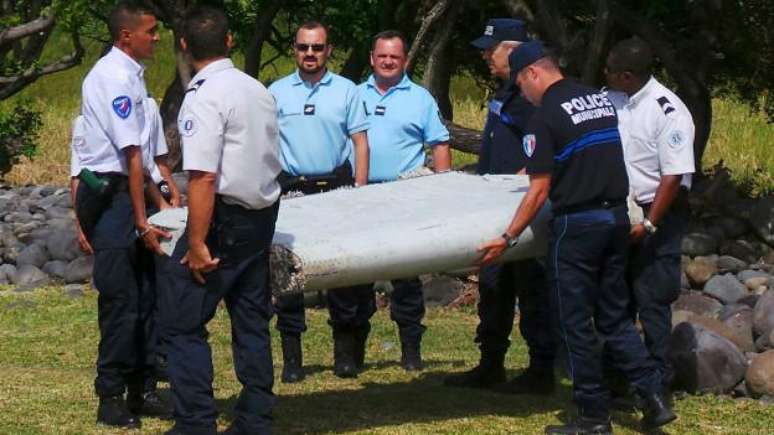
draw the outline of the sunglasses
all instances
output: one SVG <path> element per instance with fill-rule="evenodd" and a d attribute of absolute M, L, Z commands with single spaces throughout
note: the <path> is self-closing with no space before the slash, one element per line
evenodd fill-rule
<path fill-rule="evenodd" d="M 311 48 L 313 52 L 321 52 L 325 50 L 326 46 L 326 44 L 309 44 L 297 43 L 294 45 L 296 50 L 302 52 L 306 52 Z"/>

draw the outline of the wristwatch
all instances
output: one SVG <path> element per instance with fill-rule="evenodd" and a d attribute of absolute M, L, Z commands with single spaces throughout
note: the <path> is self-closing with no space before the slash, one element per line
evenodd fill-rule
<path fill-rule="evenodd" d="M 652 223 L 649 219 L 645 218 L 642 223 L 646 232 L 649 234 L 653 234 L 657 232 L 658 228 L 657 226 Z"/>
<path fill-rule="evenodd" d="M 519 240 L 519 236 L 511 236 L 506 232 L 505 232 L 500 236 L 506 241 L 507 247 L 508 248 L 512 248 L 518 244 Z"/>

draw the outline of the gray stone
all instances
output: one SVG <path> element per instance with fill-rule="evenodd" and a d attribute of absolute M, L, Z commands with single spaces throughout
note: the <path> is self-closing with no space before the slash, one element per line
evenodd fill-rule
<path fill-rule="evenodd" d="M 58 195 L 58 200 L 55 205 L 66 209 L 71 209 L 72 207 L 72 200 L 68 190 L 68 194 Z"/>
<path fill-rule="evenodd" d="M 749 269 L 741 271 L 736 275 L 740 282 L 744 282 L 752 278 L 771 278 L 771 276 L 765 272 L 758 270 L 754 270 Z"/>
<path fill-rule="evenodd" d="M 753 397 L 770 396 L 774 396 L 774 350 L 769 350 L 757 356 L 750 364 L 746 372 L 745 379 L 747 387 Z"/>
<path fill-rule="evenodd" d="M 12 278 L 12 283 L 18 286 L 24 286 L 30 284 L 44 283 L 43 285 L 47 284 L 50 280 L 48 276 L 38 268 L 36 266 L 29 264 L 24 265 L 20 265 L 16 270 Z"/>
<path fill-rule="evenodd" d="M 58 260 L 52 260 L 44 264 L 42 270 L 49 275 L 59 279 L 63 279 L 68 263 L 64 261 Z"/>
<path fill-rule="evenodd" d="M 721 244 L 720 250 L 719 252 L 723 255 L 729 255 L 740 259 L 749 263 L 754 263 L 758 261 L 759 255 L 755 245 L 745 240 L 729 240 Z"/>
<path fill-rule="evenodd" d="M 56 260 L 68 261 L 69 262 L 82 255 L 79 248 L 77 235 L 72 226 L 69 230 L 52 232 L 46 240 L 46 246 L 51 257 Z"/>
<path fill-rule="evenodd" d="M 45 211 L 45 215 L 50 219 L 57 219 L 61 218 L 66 219 L 72 219 L 74 216 L 74 212 L 70 209 L 65 208 L 56 206 L 54 206 Z"/>
<path fill-rule="evenodd" d="M 2 230 L 4 231 L 0 231 L 0 244 L 4 247 L 12 247 L 18 245 L 18 240 L 12 232 L 13 231 L 8 231 Z"/>
<path fill-rule="evenodd" d="M 747 232 L 748 228 L 745 222 L 741 219 L 735 217 L 729 216 L 721 216 L 714 221 L 714 223 L 722 228 L 726 238 L 730 238 L 734 239 L 742 236 Z"/>
<path fill-rule="evenodd" d="M 697 288 L 702 288 L 718 271 L 716 265 L 706 257 L 700 257 L 697 257 L 686 266 L 685 272 L 691 284 Z"/>
<path fill-rule="evenodd" d="M 744 285 L 751 291 L 757 294 L 762 294 L 768 287 L 772 279 L 765 277 L 755 277 L 744 280 Z"/>
<path fill-rule="evenodd" d="M 3 257 L 6 263 L 16 263 L 17 258 L 19 254 L 26 246 L 18 241 L 14 246 L 6 246 L 3 252 Z"/>
<path fill-rule="evenodd" d="M 754 351 L 756 347 L 753 340 L 752 321 L 752 310 L 745 306 L 742 306 L 745 308 L 723 319 L 722 322 L 729 330 L 733 332 L 734 341 L 742 351 Z"/>
<path fill-rule="evenodd" d="M 465 289 L 464 283 L 459 279 L 441 275 L 430 275 L 422 277 L 424 298 L 427 306 L 446 306 L 459 296 Z"/>
<path fill-rule="evenodd" d="M 770 244 L 774 244 L 774 196 L 770 196 L 758 199 L 752 209 L 750 215 L 750 222 L 755 233 L 764 240 Z"/>
<path fill-rule="evenodd" d="M 76 298 L 83 297 L 84 293 L 84 285 L 80 284 L 69 284 L 64 287 L 64 291 L 66 295 L 72 298 Z"/>
<path fill-rule="evenodd" d="M 705 285 L 703 290 L 705 294 L 707 294 L 725 303 L 733 303 L 737 301 L 748 294 L 747 288 L 732 274 L 731 274 L 713 276 Z"/>
<path fill-rule="evenodd" d="M 756 352 L 764 352 L 772 349 L 772 344 L 769 336 L 765 335 L 760 335 L 755 341 Z"/>
<path fill-rule="evenodd" d="M 49 259 L 48 253 L 47 253 L 45 248 L 37 244 L 31 244 L 22 250 L 17 257 L 16 262 L 17 266 L 28 265 L 33 265 L 40 269 Z"/>
<path fill-rule="evenodd" d="M 730 392 L 744 378 L 747 367 L 747 363 L 744 356 L 733 343 L 720 335 L 699 325 L 683 322 L 676 326 L 668 339 L 667 350 L 667 356 L 675 368 L 675 385 L 691 393 L 710 393 L 721 394 Z"/>
<path fill-rule="evenodd" d="M 755 334 L 760 335 L 768 335 L 774 328 L 774 290 L 769 290 L 760 296 L 753 310 L 753 329 Z"/>
<path fill-rule="evenodd" d="M 754 308 L 760 296 L 761 295 L 755 294 L 750 294 L 738 300 L 737 303 L 746 305 L 750 307 L 751 309 Z"/>
<path fill-rule="evenodd" d="M 34 221 L 29 222 L 20 223 L 14 223 L 13 232 L 18 236 L 25 233 L 30 233 L 34 230 L 40 227 L 40 222 Z"/>
<path fill-rule="evenodd" d="M 682 272 L 681 273 L 681 289 L 686 290 L 690 289 L 690 281 L 686 273 L 684 271 Z"/>
<path fill-rule="evenodd" d="M 762 259 L 764 263 L 770 265 L 774 265 L 774 249 L 767 249 L 766 253 L 763 255 Z"/>
<path fill-rule="evenodd" d="M 16 271 L 16 266 L 9 264 L 2 264 L 0 267 L 0 281 L 6 281 L 2 284 L 7 284 L 11 282 Z"/>
<path fill-rule="evenodd" d="M 752 308 L 744 304 L 737 303 L 733 304 L 725 305 L 721 311 L 718 317 L 719 320 L 724 321 L 729 318 L 743 311 L 749 311 L 752 315 Z"/>
<path fill-rule="evenodd" d="M 679 325 L 679 323 L 688 322 L 692 324 L 701 326 L 708 330 L 713 332 L 725 338 L 731 342 L 742 352 L 754 352 L 756 348 L 753 342 L 751 328 L 751 320 L 749 323 L 749 328 L 746 334 L 738 331 L 725 323 L 719 320 L 682 311 L 678 311 L 679 316 L 673 316 L 673 325 Z"/>
<path fill-rule="evenodd" d="M 64 281 L 67 283 L 71 283 L 86 282 L 92 276 L 93 262 L 93 256 L 86 256 L 77 258 L 69 263 L 64 274 Z"/>
<path fill-rule="evenodd" d="M 749 397 L 750 397 L 750 394 L 745 382 L 744 380 L 741 382 L 735 387 L 734 388 L 732 392 L 732 396 L 736 398 Z"/>
<path fill-rule="evenodd" d="M 704 295 L 699 292 L 683 292 L 673 304 L 672 307 L 673 311 L 684 310 L 699 315 L 716 318 L 723 308 L 723 304 L 712 298 Z"/>
<path fill-rule="evenodd" d="M 717 240 L 708 234 L 702 233 L 691 233 L 684 236 L 682 243 L 682 252 L 692 257 L 709 255 L 716 253 L 718 247 Z"/>

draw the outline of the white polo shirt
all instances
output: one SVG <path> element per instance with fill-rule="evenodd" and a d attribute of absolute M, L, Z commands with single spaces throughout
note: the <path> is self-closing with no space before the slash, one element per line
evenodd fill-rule
<path fill-rule="evenodd" d="M 224 196 L 224 201 L 251 209 L 262 209 L 275 203 L 280 194 L 280 188 L 276 180 L 281 168 L 278 158 L 278 125 L 274 99 L 264 86 L 253 78 L 235 68 L 230 59 L 222 59 L 210 63 L 192 78 L 190 87 L 187 91 L 178 118 L 178 128 L 182 139 L 183 169 L 216 173 L 216 192 Z"/>
<path fill-rule="evenodd" d="M 618 108 L 619 128 L 624 150 L 624 155 L 632 193 L 637 203 L 644 204 L 653 202 L 662 175 L 683 175 L 682 186 L 691 187 L 691 174 L 695 171 L 693 146 L 695 130 L 694 124 L 689 110 L 675 94 L 651 77 L 644 87 L 628 99 L 610 98 Z"/>
<path fill-rule="evenodd" d="M 98 60 L 83 81 L 81 113 L 83 117 L 83 133 L 84 141 L 78 151 L 80 166 L 96 172 L 113 172 L 128 173 L 123 149 L 133 145 L 138 146 L 142 143 L 141 134 L 145 125 L 144 99 L 148 96 L 143 76 L 144 67 L 121 50 L 113 46 L 110 52 Z"/>
<path fill-rule="evenodd" d="M 163 129 L 163 124 L 157 103 L 151 97 L 144 99 L 145 119 L 145 124 L 140 136 L 144 170 L 145 174 L 156 184 L 164 180 L 155 162 L 155 158 L 169 153 Z M 82 168 L 79 154 L 84 148 L 86 143 L 84 117 L 79 115 L 73 122 L 71 145 L 71 158 L 70 173 L 72 177 L 78 176 Z"/>

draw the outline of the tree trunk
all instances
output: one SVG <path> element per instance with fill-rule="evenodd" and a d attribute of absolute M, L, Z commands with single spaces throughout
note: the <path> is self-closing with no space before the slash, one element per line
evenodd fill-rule
<path fill-rule="evenodd" d="M 344 77 L 349 79 L 356 83 L 360 83 L 365 72 L 369 65 L 369 56 L 370 48 L 369 41 L 360 41 L 355 44 L 354 43 L 347 59 L 341 69 L 339 74 Z"/>
<path fill-rule="evenodd" d="M 586 60 L 583 66 L 581 79 L 583 83 L 592 86 L 596 83 L 596 79 L 600 71 L 600 65 L 605 57 L 604 48 L 611 28 L 612 22 L 610 10 L 609 0 L 597 0 L 597 7 L 596 20 L 586 53 Z"/>
<path fill-rule="evenodd" d="M 264 41 L 268 39 L 272 31 L 272 22 L 281 9 L 284 2 L 280 0 L 273 0 L 261 9 L 260 15 L 256 17 L 253 29 L 253 33 L 250 39 L 250 44 L 247 48 L 245 55 L 245 72 L 258 80 L 261 68 L 262 52 Z"/>
<path fill-rule="evenodd" d="M 443 16 L 450 5 L 452 0 L 438 0 L 435 4 L 427 13 L 423 18 L 419 29 L 417 32 L 407 57 L 406 71 L 410 74 L 412 73 L 416 63 L 418 55 L 424 43 L 429 36 L 429 30 L 433 25 L 437 21 Z M 456 2 L 458 5 L 460 2 Z"/>
<path fill-rule="evenodd" d="M 453 70 L 453 60 L 451 43 L 452 29 L 459 13 L 462 8 L 462 2 L 455 2 L 444 15 L 443 20 L 445 25 L 439 29 L 435 36 L 429 53 L 427 57 L 427 62 L 423 78 L 423 84 L 435 98 L 438 104 L 440 112 L 445 119 L 453 120 L 453 107 L 449 94 L 450 83 Z"/>
<path fill-rule="evenodd" d="M 162 117 L 165 135 L 169 151 L 167 156 L 168 164 L 175 172 L 181 170 L 182 158 L 180 139 L 177 124 L 178 115 L 186 90 L 191 79 L 193 72 L 190 65 L 185 57 L 179 44 L 179 39 L 176 32 L 172 32 L 175 36 L 176 75 L 166 90 L 160 108 L 160 113 Z"/>

